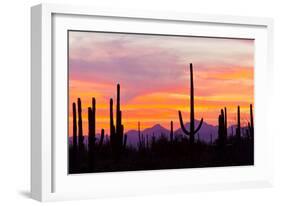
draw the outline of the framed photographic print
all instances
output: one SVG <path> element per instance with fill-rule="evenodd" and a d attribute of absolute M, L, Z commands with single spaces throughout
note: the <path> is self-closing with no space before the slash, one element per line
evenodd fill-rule
<path fill-rule="evenodd" d="M 31 156 L 32 168 L 31 194 L 33 198 L 43 201 L 65 199 L 75 199 L 164 192 L 171 192 L 267 186 L 272 185 L 272 143 L 273 137 L 267 125 L 270 105 L 270 81 L 272 77 L 272 19 L 263 18 L 198 15 L 168 12 L 163 13 L 155 12 L 84 8 L 48 4 L 32 7 L 32 14 L 32 152 Z"/>

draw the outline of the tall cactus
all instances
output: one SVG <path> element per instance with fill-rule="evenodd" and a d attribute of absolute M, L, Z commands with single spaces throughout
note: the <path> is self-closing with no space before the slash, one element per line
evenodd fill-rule
<path fill-rule="evenodd" d="M 173 121 L 171 121 L 170 124 L 170 142 L 173 142 L 174 138 L 173 125 Z"/>
<path fill-rule="evenodd" d="M 89 130 L 88 135 L 88 147 L 90 151 L 94 149 L 96 137 L 96 114 L 96 102 L 95 98 L 92 98 L 92 107 L 89 107 L 88 110 L 88 126 Z"/>
<path fill-rule="evenodd" d="M 104 136 L 104 132 L 103 128 L 101 131 L 101 135 L 100 140 L 98 145 L 96 147 L 96 101 L 94 97 L 92 99 L 92 107 L 88 107 L 88 148 L 89 162 L 89 166 L 90 170 L 92 170 L 95 164 L 95 159 L 96 151 L 100 150 L 101 147 L 103 142 Z"/>
<path fill-rule="evenodd" d="M 138 139 L 142 138 L 141 137 L 140 126 L 140 122 L 138 122 Z"/>
<path fill-rule="evenodd" d="M 226 125 L 226 117 L 225 113 L 223 109 L 221 109 L 221 112 L 218 119 L 218 142 L 219 146 L 224 146 L 226 139 L 226 128 L 227 130 L 225 123 Z"/>
<path fill-rule="evenodd" d="M 241 137 L 241 132 L 240 117 L 240 106 L 238 106 L 237 109 L 237 125 L 236 132 L 236 136 L 239 140 Z"/>
<path fill-rule="evenodd" d="M 94 134 L 92 134 L 95 139 L 96 137 L 96 100 L 93 96 L 92 101 L 92 133 Z"/>
<path fill-rule="evenodd" d="M 91 154 L 93 152 L 95 143 L 95 139 L 94 128 L 95 127 L 94 124 L 93 115 L 93 111 L 91 107 L 89 107 L 88 110 L 88 148 Z"/>
<path fill-rule="evenodd" d="M 142 144 L 143 144 L 140 130 L 140 122 L 138 122 L 138 144 L 139 150 L 141 150 L 143 146 Z"/>
<path fill-rule="evenodd" d="M 83 130 L 82 121 L 82 111 L 81 100 L 82 99 L 78 98 L 78 139 L 79 149 L 82 149 L 84 145 L 83 146 L 84 142 Z"/>
<path fill-rule="evenodd" d="M 93 115 L 92 108 L 90 107 L 88 107 L 88 152 L 89 160 L 88 158 L 89 164 L 89 169 L 92 170 L 94 166 L 94 162 L 95 158 L 94 156 L 95 148 L 94 150 L 95 144 L 95 139 L 93 129 Z"/>
<path fill-rule="evenodd" d="M 88 107 L 88 138 L 91 137 L 92 137 L 92 111 L 91 107 Z"/>
<path fill-rule="evenodd" d="M 122 113 L 120 107 L 120 86 L 121 85 L 117 84 L 117 97 L 116 114 L 116 136 L 118 144 L 118 147 L 122 147 L 123 137 L 123 131 L 124 131 L 122 123 Z"/>
<path fill-rule="evenodd" d="M 110 139 L 112 147 L 113 152 L 117 159 L 119 157 L 122 151 L 124 144 L 123 138 L 124 134 L 124 127 L 122 123 L 122 114 L 120 102 L 120 86 L 121 85 L 117 84 L 117 94 L 116 113 L 116 126 L 114 126 L 113 113 L 113 100 L 111 97 L 110 102 Z"/>
<path fill-rule="evenodd" d="M 77 125 L 76 110 L 76 104 L 74 103 L 72 104 L 73 114 L 73 146 L 76 150 L 77 146 Z"/>
<path fill-rule="evenodd" d="M 110 141 L 113 146 L 114 143 L 115 129 L 113 115 L 113 100 L 111 97 L 110 102 Z"/>
<path fill-rule="evenodd" d="M 254 136 L 254 122 L 253 117 L 252 104 L 250 104 L 250 123 L 248 123 L 249 133 L 250 131 L 250 137 L 253 138 Z"/>
<path fill-rule="evenodd" d="M 225 133 L 225 137 L 226 139 L 228 135 L 227 128 L 227 109 L 228 108 L 224 107 L 224 122 L 225 130 L 224 128 Z"/>
<path fill-rule="evenodd" d="M 73 154 L 72 152 L 73 156 L 73 159 L 72 164 L 73 162 L 73 166 L 76 170 L 77 166 L 78 158 L 77 151 L 78 153 L 77 137 L 77 121 L 76 108 L 76 104 L 74 101 L 72 105 L 73 117 Z"/>
<path fill-rule="evenodd" d="M 190 129 L 189 131 L 185 128 L 182 117 L 181 111 L 178 111 L 179 115 L 179 119 L 182 131 L 187 135 L 190 137 L 190 143 L 193 144 L 194 142 L 194 138 L 195 134 L 199 131 L 201 127 L 203 122 L 203 118 L 201 118 L 200 122 L 197 128 L 195 130 L 195 126 L 194 109 L 194 91 L 193 74 L 193 67 L 191 62 L 190 67 Z"/>

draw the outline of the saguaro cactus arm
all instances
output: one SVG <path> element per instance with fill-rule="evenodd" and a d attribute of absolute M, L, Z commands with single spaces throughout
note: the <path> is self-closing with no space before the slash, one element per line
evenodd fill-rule
<path fill-rule="evenodd" d="M 201 118 L 200 122 L 197 128 L 195 129 L 194 133 L 196 133 L 200 130 L 203 123 L 203 118 Z"/>
<path fill-rule="evenodd" d="M 186 135 L 190 135 L 190 133 L 185 127 L 183 122 L 182 117 L 181 111 L 179 111 L 179 117 L 181 128 Z M 195 129 L 194 134 L 198 132 L 201 128 L 203 123 L 203 119 L 202 117 L 197 128 Z"/>
<path fill-rule="evenodd" d="M 190 132 L 186 129 L 184 124 L 183 121 L 181 111 L 178 111 L 179 115 L 179 117 L 181 128 L 186 135 L 190 135 Z"/>

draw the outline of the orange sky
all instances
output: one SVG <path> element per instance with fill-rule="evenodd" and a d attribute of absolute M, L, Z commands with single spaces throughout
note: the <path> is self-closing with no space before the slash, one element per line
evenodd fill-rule
<path fill-rule="evenodd" d="M 253 76 L 254 56 L 254 40 L 248 40 L 213 38 L 145 35 L 85 32 L 69 32 L 69 135 L 72 136 L 72 102 L 77 102 L 78 97 L 82 99 L 83 113 L 83 125 L 84 135 L 88 134 L 87 109 L 91 103 L 91 98 L 95 96 L 97 104 L 97 134 L 103 127 L 108 133 L 109 125 L 109 98 L 113 98 L 115 107 L 116 89 L 116 84 L 121 83 L 121 107 L 125 131 L 132 129 L 137 129 L 137 122 L 141 122 L 142 129 L 158 124 L 168 128 L 171 120 L 173 120 L 175 129 L 179 127 L 178 110 L 182 110 L 185 122 L 189 121 L 189 63 L 193 63 L 195 94 L 195 119 L 203 117 L 205 122 L 216 125 L 220 109 L 226 106 L 228 110 L 228 125 L 235 124 L 236 118 L 237 105 L 241 106 L 241 121 L 244 125 L 249 119 L 249 104 L 254 102 L 253 90 L 254 86 Z"/>

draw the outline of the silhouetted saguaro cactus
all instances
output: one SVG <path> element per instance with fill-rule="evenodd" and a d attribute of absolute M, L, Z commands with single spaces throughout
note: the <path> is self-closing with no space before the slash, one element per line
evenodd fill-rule
<path fill-rule="evenodd" d="M 254 138 L 254 124 L 253 115 L 252 104 L 250 104 L 250 123 L 248 123 L 248 126 L 251 139 L 252 138 Z"/>
<path fill-rule="evenodd" d="M 122 114 L 120 100 L 120 86 L 121 85 L 117 84 L 117 94 L 116 113 L 116 126 L 114 126 L 113 115 L 113 101 L 114 100 L 110 99 L 110 139 L 112 147 L 112 150 L 116 158 L 118 159 L 122 151 L 124 143 L 123 141 L 124 131 L 124 127 L 122 123 Z"/>
<path fill-rule="evenodd" d="M 92 152 L 93 154 L 95 143 L 95 137 L 94 126 L 95 128 L 94 122 L 95 124 L 94 120 L 93 111 L 91 107 L 89 107 L 88 110 L 88 148 L 91 154 Z"/>
<path fill-rule="evenodd" d="M 190 66 L 190 129 L 189 131 L 185 128 L 184 123 L 182 119 L 182 116 L 181 111 L 178 111 L 179 115 L 179 117 L 181 128 L 184 133 L 190 137 L 190 143 L 193 144 L 194 142 L 194 138 L 195 134 L 199 131 L 201 127 L 203 122 L 203 118 L 201 118 L 200 122 L 197 128 L 195 130 L 195 126 L 194 109 L 194 91 L 193 74 L 193 67 L 191 63 Z"/>
<path fill-rule="evenodd" d="M 84 139 L 83 133 L 82 118 L 82 109 L 81 100 L 82 99 L 78 98 L 78 139 L 79 149 L 83 149 Z"/>
<path fill-rule="evenodd" d="M 224 122 L 225 130 L 224 128 L 225 133 L 225 137 L 226 139 L 228 135 L 227 128 L 227 109 L 228 108 L 224 107 Z"/>
<path fill-rule="evenodd" d="M 96 134 L 96 102 L 95 98 L 92 98 L 92 107 L 89 107 L 88 110 L 88 126 L 89 130 L 88 135 L 88 147 L 90 152 L 93 153 L 94 147 L 95 146 Z"/>
<path fill-rule="evenodd" d="M 78 149 L 77 144 L 77 125 L 76 108 L 76 104 L 74 103 L 72 104 L 73 116 L 73 161 L 72 161 L 74 169 L 76 170 L 77 168 L 77 163 L 78 157 L 77 153 Z"/>
<path fill-rule="evenodd" d="M 92 132 L 91 134 L 92 130 L 91 126 L 92 124 L 92 111 L 91 107 L 88 107 L 88 137 L 92 136 Z"/>
<path fill-rule="evenodd" d="M 219 120 L 219 140 L 222 141 L 220 142 L 224 144 L 226 140 L 228 134 L 227 133 L 227 109 L 225 106 L 223 111 L 223 109 L 221 109 L 221 113 L 220 115 L 223 120 L 223 122 L 220 122 Z M 220 127 L 221 125 L 221 129 Z"/>
<path fill-rule="evenodd" d="M 101 148 L 104 140 L 104 129 L 101 129 L 101 134 L 99 144 L 99 150 Z"/>
<path fill-rule="evenodd" d="M 142 143 L 141 138 L 140 126 L 140 122 L 138 122 L 138 137 L 139 143 L 139 147 L 141 147 L 141 141 Z"/>
<path fill-rule="evenodd" d="M 170 124 L 170 142 L 173 142 L 174 138 L 173 125 L 173 121 L 171 121 Z"/>
<path fill-rule="evenodd" d="M 236 136 L 239 140 L 241 137 L 241 132 L 240 117 L 240 106 L 238 106 L 237 109 L 237 125 L 236 132 Z"/>
<path fill-rule="evenodd" d="M 93 96 L 92 101 L 92 134 L 95 139 L 96 137 L 96 100 Z"/>
<path fill-rule="evenodd" d="M 225 129 L 226 129 L 225 122 L 225 116 L 224 111 L 225 110 L 221 109 L 221 114 L 219 115 L 218 122 L 218 142 L 219 146 L 224 146 L 226 138 L 226 134 Z"/>
<path fill-rule="evenodd" d="M 115 130 L 113 115 L 113 100 L 111 97 L 110 102 L 110 141 L 113 147 L 114 142 Z"/>
<path fill-rule="evenodd" d="M 138 122 L 138 150 L 140 151 L 144 151 L 146 147 L 146 140 L 143 134 L 142 135 L 140 129 L 141 125 L 140 127 L 140 122 Z"/>
<path fill-rule="evenodd" d="M 76 111 L 76 104 L 74 103 L 72 104 L 73 114 L 73 146 L 76 150 L 77 146 L 77 126 Z"/>
<path fill-rule="evenodd" d="M 94 167 L 94 156 L 95 148 L 94 150 L 95 144 L 95 139 L 93 129 L 93 115 L 92 108 L 90 107 L 88 107 L 88 156 L 89 166 L 90 172 Z"/>
<path fill-rule="evenodd" d="M 101 134 L 100 138 L 99 143 L 96 144 L 96 102 L 95 98 L 92 98 L 92 107 L 88 107 L 88 147 L 89 163 L 90 172 L 94 168 L 96 155 L 97 153 L 101 148 L 103 143 L 104 137 L 104 129 L 101 130 Z"/>
<path fill-rule="evenodd" d="M 117 97 L 116 114 L 116 134 L 118 149 L 121 150 L 122 148 L 123 139 L 123 135 L 124 129 L 122 123 L 122 113 L 120 107 L 120 86 L 121 85 L 117 84 Z"/>

